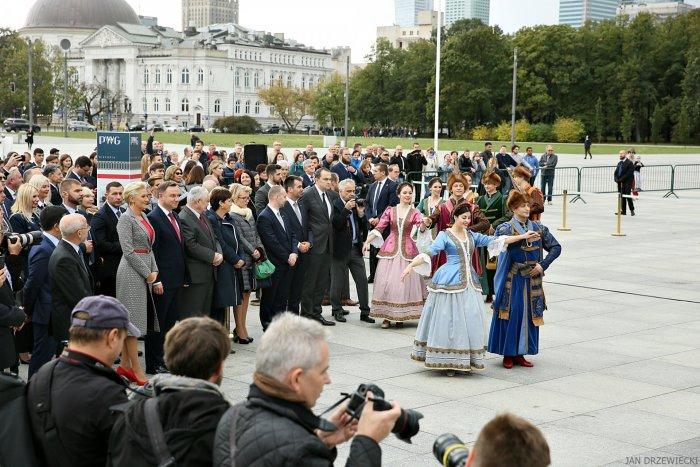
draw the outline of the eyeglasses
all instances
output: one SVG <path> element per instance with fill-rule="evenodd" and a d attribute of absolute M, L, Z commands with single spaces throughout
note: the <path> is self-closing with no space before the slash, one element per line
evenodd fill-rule
<path fill-rule="evenodd" d="M 180 171 L 177 171 L 173 173 L 176 175 L 181 175 L 184 173 Z"/>

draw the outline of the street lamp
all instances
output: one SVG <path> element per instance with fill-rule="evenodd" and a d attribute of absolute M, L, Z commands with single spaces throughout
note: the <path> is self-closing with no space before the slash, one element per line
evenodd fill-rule
<path fill-rule="evenodd" d="M 436 70 L 435 93 L 435 100 L 434 142 L 433 146 L 436 154 L 438 153 L 439 121 L 440 103 L 440 89 L 441 67 L 441 46 L 442 12 L 441 4 L 442 0 L 437 0 L 435 4 L 437 9 L 437 36 L 436 59 Z"/>
<path fill-rule="evenodd" d="M 68 136 L 68 124 L 67 120 L 68 104 L 68 69 L 67 62 L 68 52 L 71 47 L 71 41 L 68 39 L 62 39 L 60 43 L 60 47 L 64 52 L 64 94 L 63 117 L 64 137 L 67 138 Z"/>
<path fill-rule="evenodd" d="M 32 55 L 33 49 L 33 44 L 31 38 L 28 38 L 28 100 L 29 114 L 28 116 L 30 127 L 33 127 L 33 120 L 34 116 L 33 109 L 33 59 Z"/>

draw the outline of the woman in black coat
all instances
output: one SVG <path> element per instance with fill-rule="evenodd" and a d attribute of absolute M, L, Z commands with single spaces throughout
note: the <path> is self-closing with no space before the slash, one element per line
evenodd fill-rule
<path fill-rule="evenodd" d="M 217 281 L 215 287 L 211 316 L 223 324 L 226 320 L 227 307 L 234 307 L 242 303 L 242 283 L 241 268 L 245 267 L 245 262 L 241 257 L 239 240 L 229 213 L 232 202 L 232 195 L 228 189 L 217 187 L 210 193 L 210 209 L 204 213 L 210 221 L 215 235 L 221 246 L 224 262 L 217 267 Z"/>

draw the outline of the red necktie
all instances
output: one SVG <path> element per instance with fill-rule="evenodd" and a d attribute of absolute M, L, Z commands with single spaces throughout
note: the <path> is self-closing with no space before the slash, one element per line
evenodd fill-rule
<path fill-rule="evenodd" d="M 168 216 L 169 220 L 175 231 L 179 240 L 182 241 L 180 230 L 174 214 L 172 211 Z"/>
<path fill-rule="evenodd" d="M 211 233 L 211 231 L 209 226 L 204 216 L 204 214 L 200 214 L 199 218 L 199 222 L 210 235 Z"/>

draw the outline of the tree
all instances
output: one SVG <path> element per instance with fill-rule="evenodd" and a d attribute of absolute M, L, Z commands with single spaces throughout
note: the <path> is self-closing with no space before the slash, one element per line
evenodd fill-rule
<path fill-rule="evenodd" d="M 271 106 L 271 111 L 282 119 L 289 132 L 294 132 L 304 116 L 309 115 L 311 111 L 311 105 L 313 101 L 314 91 L 284 86 L 281 81 L 272 84 L 267 88 L 259 91 L 260 97 L 266 105 Z"/>
<path fill-rule="evenodd" d="M 81 83 L 78 88 L 78 92 L 81 97 L 81 106 L 88 123 L 93 124 L 95 117 L 113 109 L 117 109 L 123 99 L 123 95 L 121 91 L 113 91 L 101 84 L 91 84 Z"/>
<path fill-rule="evenodd" d="M 250 116 L 230 116 L 226 117 L 218 118 L 214 121 L 213 127 L 224 133 L 233 134 L 254 134 L 260 127 L 259 121 Z"/>
<path fill-rule="evenodd" d="M 344 119 L 344 113 L 345 107 L 344 103 L 345 87 L 345 81 L 337 74 L 333 74 L 331 77 L 318 84 L 311 106 L 311 112 L 316 120 L 320 124 L 325 124 L 330 123 L 331 127 L 342 126 Z"/>

